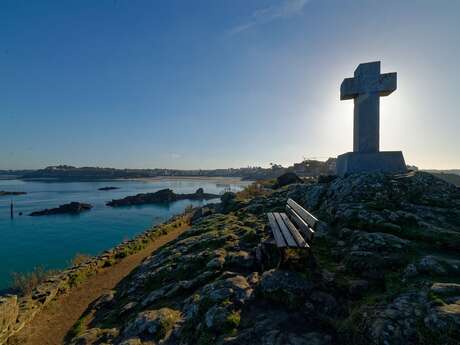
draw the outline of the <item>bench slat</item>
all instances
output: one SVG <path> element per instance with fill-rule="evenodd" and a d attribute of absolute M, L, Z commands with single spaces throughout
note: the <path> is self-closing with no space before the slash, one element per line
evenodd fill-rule
<path fill-rule="evenodd" d="M 313 238 L 314 232 L 304 220 L 288 205 L 287 204 L 286 209 L 292 220 L 296 223 L 299 228 L 299 230 L 304 237 L 307 241 L 311 241 Z"/>
<path fill-rule="evenodd" d="M 318 219 L 311 214 L 302 207 L 292 199 L 288 199 L 287 204 L 305 221 L 311 228 L 315 229 L 317 222 L 318 224 Z"/>
<path fill-rule="evenodd" d="M 274 214 L 272 213 L 267 213 L 268 219 L 269 219 L 269 223 L 273 233 L 276 243 L 278 247 L 286 247 L 287 245 L 281 233 L 280 227 L 275 219 Z"/>
<path fill-rule="evenodd" d="M 288 217 L 285 213 L 281 213 L 281 215 L 282 219 L 289 230 L 291 234 L 297 243 L 299 247 L 306 248 L 304 247 L 309 247 L 309 246 L 305 241 L 299 232 L 294 225 L 289 219 Z"/>
<path fill-rule="evenodd" d="M 280 213 L 274 213 L 274 216 L 280 228 L 288 246 L 291 247 L 296 247 L 298 246 L 295 240 L 292 235 L 283 221 L 283 220 Z"/>

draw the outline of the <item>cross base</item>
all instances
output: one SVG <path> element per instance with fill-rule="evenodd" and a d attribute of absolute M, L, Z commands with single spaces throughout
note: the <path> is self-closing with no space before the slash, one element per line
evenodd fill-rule
<path fill-rule="evenodd" d="M 402 173 L 407 171 L 403 155 L 401 151 L 385 151 L 381 152 L 370 153 L 350 152 L 338 156 L 337 161 L 337 174 L 340 176 L 344 176 L 348 174 L 366 172 Z"/>

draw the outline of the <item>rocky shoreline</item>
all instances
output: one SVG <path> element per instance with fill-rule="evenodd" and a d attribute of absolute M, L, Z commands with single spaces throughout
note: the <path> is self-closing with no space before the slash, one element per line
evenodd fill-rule
<path fill-rule="evenodd" d="M 401 175 L 366 174 L 323 180 L 319 183 L 295 183 L 273 190 L 262 185 L 255 195 L 225 193 L 221 203 L 199 208 L 187 216 L 192 228 L 153 253 L 123 282 L 89 306 L 80 320 L 92 321 L 66 342 L 71 345 L 110 344 L 137 345 L 145 343 L 178 344 L 260 345 L 307 345 L 365 344 L 372 345 L 426 344 L 458 344 L 460 335 L 460 189 L 427 173 L 414 173 Z M 283 212 L 287 198 L 292 198 L 324 222 L 315 235 L 311 251 L 287 250 L 281 253 L 274 245 L 267 225 L 266 212 Z M 15 328 L 17 306 L 28 304 L 11 295 L 0 300 L 0 311 L 11 310 L 0 321 L 3 326 L 0 335 Z M 34 294 L 34 303 L 51 300 L 54 293 L 43 293 L 40 287 Z M 112 253 L 97 260 L 114 260 Z M 83 265 L 77 272 L 86 272 L 88 265 Z M 73 274 L 71 281 L 79 281 Z M 143 243 L 143 238 L 132 245 Z M 101 261 L 95 267 L 106 264 Z"/>
<path fill-rule="evenodd" d="M 41 216 L 61 214 L 70 214 L 74 215 L 79 214 L 83 212 L 88 211 L 93 207 L 91 204 L 85 203 L 75 202 L 71 202 L 71 203 L 60 205 L 59 207 L 50 209 L 45 209 L 40 211 L 36 211 L 29 214 L 29 216 Z"/>
<path fill-rule="evenodd" d="M 120 199 L 115 199 L 105 204 L 111 207 L 131 206 L 138 205 L 161 203 L 169 203 L 181 200 L 206 200 L 215 199 L 221 196 L 216 194 L 204 193 L 204 189 L 200 188 L 194 193 L 188 194 L 176 194 L 173 190 L 169 189 L 165 189 L 152 193 L 143 193 L 132 196 L 130 196 Z"/>
<path fill-rule="evenodd" d="M 0 296 L 0 345 L 6 344 L 8 338 L 19 332 L 25 325 L 32 321 L 36 314 L 42 310 L 50 302 L 59 295 L 66 293 L 83 282 L 89 277 L 96 274 L 102 269 L 115 265 L 122 259 L 143 249 L 149 242 L 153 241 L 160 236 L 164 235 L 175 229 L 185 222 L 189 221 L 190 214 L 184 214 L 173 217 L 167 222 L 154 227 L 137 236 L 130 240 L 127 240 L 115 247 L 78 265 L 69 268 L 56 275 L 51 277 L 34 289 L 30 295 L 23 296 L 12 293 Z"/>
<path fill-rule="evenodd" d="M 81 318 L 91 317 L 91 326 L 76 336 L 69 344 L 128 344 L 157 343 L 174 345 L 183 344 L 253 345 L 354 344 L 385 345 L 414 344 L 457 344 L 460 337 L 460 226 L 460 191 L 455 187 L 429 174 L 417 173 L 404 175 L 365 174 L 326 180 L 322 183 L 294 184 L 243 200 L 232 194 L 224 194 L 221 205 L 207 206 L 206 211 L 196 212 L 192 228 L 145 260 L 131 277 L 112 292 L 110 300 L 101 297 Z M 315 235 L 311 252 L 288 250 L 282 255 L 273 245 L 265 213 L 284 211 L 287 198 L 292 198 L 327 223 Z"/>

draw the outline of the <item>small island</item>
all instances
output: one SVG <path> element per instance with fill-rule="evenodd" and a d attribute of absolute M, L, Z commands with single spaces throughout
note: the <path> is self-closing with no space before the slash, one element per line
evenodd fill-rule
<path fill-rule="evenodd" d="M 106 191 L 120 189 L 120 187 L 108 186 L 107 187 L 103 187 L 97 189 L 100 191 Z"/>
<path fill-rule="evenodd" d="M 76 202 L 71 202 L 71 203 L 60 205 L 59 207 L 50 209 L 45 209 L 40 211 L 36 211 L 29 214 L 29 216 L 42 216 L 46 215 L 67 214 L 78 214 L 82 212 L 90 210 L 93 206 L 91 204 Z"/>
<path fill-rule="evenodd" d="M 0 196 L 11 196 L 24 195 L 28 193 L 25 192 L 16 192 L 12 191 L 14 192 L 8 191 L 0 191 Z"/>
<path fill-rule="evenodd" d="M 206 200 L 218 198 L 220 197 L 220 195 L 208 193 L 204 193 L 203 188 L 199 188 L 195 193 L 187 194 L 178 194 L 174 193 L 171 189 L 165 189 L 152 193 L 143 193 L 132 196 L 129 196 L 122 199 L 115 199 L 107 203 L 107 206 L 115 207 L 139 205 L 161 203 L 169 203 L 181 200 Z"/>

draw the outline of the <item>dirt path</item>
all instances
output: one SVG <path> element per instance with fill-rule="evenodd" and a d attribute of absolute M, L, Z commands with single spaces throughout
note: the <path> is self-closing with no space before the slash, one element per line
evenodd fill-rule
<path fill-rule="evenodd" d="M 90 303 L 106 292 L 113 289 L 117 284 L 135 268 L 153 251 L 170 241 L 176 238 L 189 227 L 185 225 L 176 229 L 168 234 L 158 238 L 147 246 L 145 249 L 124 259 L 117 264 L 103 270 L 72 290 L 67 294 L 60 296 L 55 300 L 49 304 L 36 316 L 32 322 L 9 340 L 8 345 L 62 345 L 66 334 L 87 308 Z"/>

